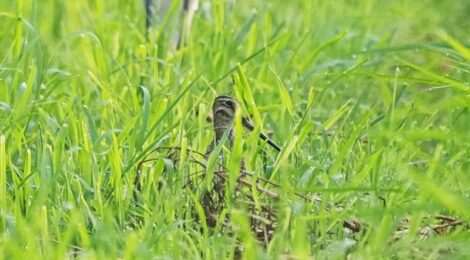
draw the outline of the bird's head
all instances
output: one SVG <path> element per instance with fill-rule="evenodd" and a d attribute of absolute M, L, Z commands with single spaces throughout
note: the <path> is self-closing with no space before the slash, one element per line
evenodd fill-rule
<path fill-rule="evenodd" d="M 214 127 L 223 131 L 228 128 L 230 128 L 233 123 L 236 113 L 238 109 L 239 105 L 233 98 L 228 96 L 223 95 L 217 97 L 214 102 L 213 107 L 213 113 Z"/>

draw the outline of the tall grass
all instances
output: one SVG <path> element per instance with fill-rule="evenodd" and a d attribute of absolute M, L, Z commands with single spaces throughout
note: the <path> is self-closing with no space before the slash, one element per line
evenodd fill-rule
<path fill-rule="evenodd" d="M 145 35 L 145 12 L 142 1 L 45 1 L 18 0 L 0 2 L 0 250 L 2 258 L 62 258 L 66 257 L 146 259 L 153 256 L 203 258 L 233 257 L 242 245 L 244 257 L 343 258 L 347 255 L 357 258 L 470 258 L 468 226 L 460 225 L 441 234 L 431 231 L 424 237 L 425 228 L 440 224 L 435 216 L 444 214 L 467 222 L 470 218 L 470 136 L 468 132 L 470 119 L 469 4 L 465 1 L 235 1 L 202 0 L 186 46 L 176 52 L 171 45 L 172 27 L 150 29 L 148 41 Z M 259 129 L 237 141 L 230 166 L 232 176 L 242 153 L 250 170 L 281 185 L 279 201 L 274 202 L 279 222 L 273 239 L 265 249 L 257 243 L 251 230 L 246 211 L 235 204 L 229 204 L 215 229 L 207 226 L 201 206 L 201 190 L 187 190 L 184 181 L 195 169 L 187 162 L 162 161 L 144 173 L 141 197 L 137 206 L 133 199 L 134 179 L 138 162 L 155 147 L 178 146 L 204 152 L 212 139 L 211 124 L 205 121 L 213 100 L 218 94 L 229 94 L 241 100 L 244 114 L 250 114 Z M 256 141 L 256 131 L 274 131 L 273 139 L 284 147 L 280 155 Z M 343 220 L 358 220 L 362 230 L 355 234 L 342 227 Z M 293 191 L 321 197 L 321 202 L 312 203 L 293 196 Z M 232 232 L 223 228 L 224 215 L 231 221 Z M 182 148 L 181 159 L 188 156 Z"/>

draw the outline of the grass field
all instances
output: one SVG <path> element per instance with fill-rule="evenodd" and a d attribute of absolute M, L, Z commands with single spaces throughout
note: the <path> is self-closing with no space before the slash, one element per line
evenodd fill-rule
<path fill-rule="evenodd" d="M 470 258 L 470 206 L 470 3 L 466 1 L 377 1 L 301 1 L 234 1 L 202 0 L 185 47 L 177 51 L 170 44 L 175 29 L 170 18 L 164 28 L 152 28 L 146 40 L 143 1 L 108 1 L 14 0 L 0 3 L 0 259 L 62 259 L 68 257 L 92 259 L 209 258 L 233 257 L 238 250 L 248 259 L 258 258 L 377 259 L 466 259 Z M 238 176 L 236 159 L 243 153 L 249 170 L 280 185 L 280 198 L 273 201 L 253 191 L 254 196 L 276 208 L 278 224 L 271 242 L 264 248 L 254 238 L 244 206 L 230 197 L 221 217 L 230 223 L 230 230 L 219 223 L 215 228 L 207 227 L 201 208 L 201 197 L 212 174 L 194 175 L 190 162 L 183 159 L 177 164 L 167 158 L 146 169 L 142 179 L 143 187 L 137 203 L 133 195 L 137 164 L 155 147 L 182 147 L 204 152 L 213 137 L 211 125 L 206 119 L 214 98 L 226 93 L 243 101 L 243 114 L 250 115 L 262 131 L 273 131 L 272 138 L 284 148 L 279 154 L 245 131 L 245 138 L 236 140 L 235 149 L 227 161 L 230 176 Z M 202 185 L 189 190 L 185 185 L 187 178 L 202 178 Z M 356 221 L 361 224 L 358 233 L 343 227 L 343 221 Z M 314 202 L 299 198 L 295 192 L 321 198 Z M 187 159 L 186 151 L 177 155 Z"/>

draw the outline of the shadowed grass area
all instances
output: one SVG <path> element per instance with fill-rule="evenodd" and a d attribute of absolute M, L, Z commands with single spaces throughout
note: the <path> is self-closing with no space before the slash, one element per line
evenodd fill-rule
<path fill-rule="evenodd" d="M 195 16 L 187 44 L 178 51 L 171 46 L 174 25 L 169 20 L 166 28 L 152 28 L 146 40 L 144 1 L 45 1 L 17 0 L 0 2 L 0 251 L 6 259 L 81 257 L 95 259 L 170 257 L 175 258 L 232 258 L 240 253 L 247 258 L 261 257 L 332 258 L 469 258 L 470 182 L 470 73 L 469 4 L 465 1 L 274 1 L 229 1 L 203 0 Z M 186 147 L 203 153 L 213 138 L 212 125 L 206 119 L 215 97 L 222 93 L 236 97 L 242 105 L 242 114 L 250 115 L 257 129 L 235 140 L 233 154 L 227 151 L 228 185 L 233 189 L 239 166 L 236 159 L 243 155 L 248 169 L 255 175 L 279 184 L 277 200 L 269 202 L 277 214 L 277 224 L 272 240 L 264 249 L 258 242 L 250 227 L 249 212 L 236 201 L 234 190 L 227 191 L 227 202 L 215 227 L 208 226 L 201 203 L 215 170 L 215 156 L 209 160 L 208 174 L 189 160 L 191 156 Z M 138 202 L 134 201 L 134 181 L 138 163 L 156 147 L 180 147 L 176 155 L 181 161 L 161 160 L 142 171 L 142 187 Z M 278 153 L 257 140 L 259 131 L 273 130 L 271 138 L 281 145 L 282 152 Z M 257 208 L 266 200 L 265 194 L 251 191 Z M 360 223 L 359 233 L 343 227 L 343 221 Z M 187 179 L 201 181 L 201 185 L 188 190 Z M 313 202 L 300 198 L 295 192 L 319 198 Z"/>

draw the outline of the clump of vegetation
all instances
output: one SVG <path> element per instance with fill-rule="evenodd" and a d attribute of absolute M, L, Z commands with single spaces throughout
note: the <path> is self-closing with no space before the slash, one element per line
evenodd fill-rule
<path fill-rule="evenodd" d="M 160 257 L 215 258 L 225 257 L 366 258 L 469 258 L 470 180 L 470 137 L 468 133 L 470 90 L 469 4 L 464 1 L 323 1 L 222 1 L 202 0 L 190 28 L 175 46 L 174 35 L 184 23 L 175 23 L 181 0 L 168 7 L 167 17 L 147 31 L 144 4 L 140 1 L 43 1 L 17 0 L 0 2 L 0 201 L 0 251 L 4 258 L 142 258 Z M 233 96 L 240 102 L 242 115 L 250 116 L 255 127 L 252 132 L 242 131 L 239 123 L 233 147 L 218 145 L 225 157 L 222 163 L 214 156 L 201 156 L 214 138 L 212 126 L 208 119 L 214 98 L 222 94 Z M 216 218 L 208 218 L 207 197 L 214 188 L 213 178 L 225 179 L 227 187 L 214 198 Z M 259 139 L 259 132 L 271 132 L 271 138 L 282 147 L 279 153 Z M 239 179 L 241 157 L 247 170 L 246 179 Z"/>

